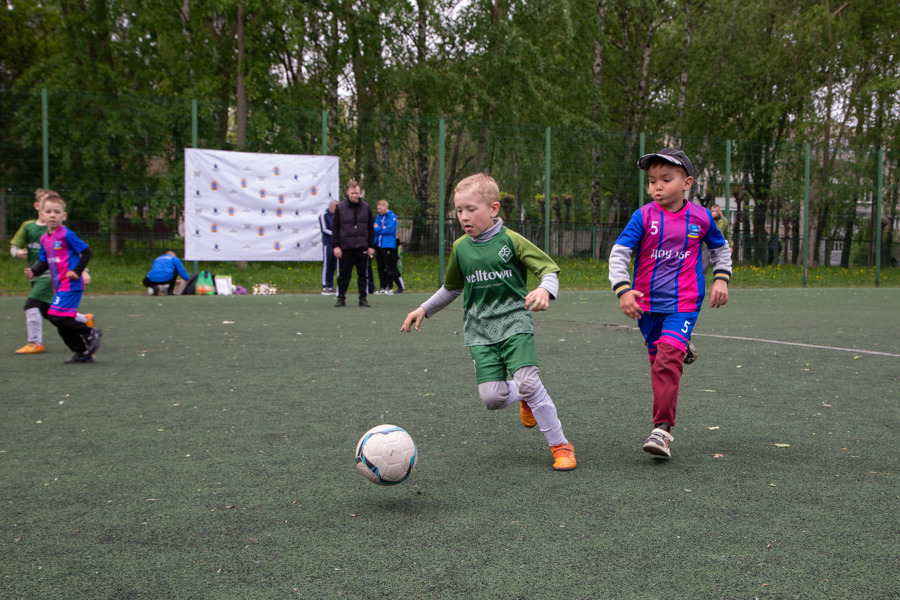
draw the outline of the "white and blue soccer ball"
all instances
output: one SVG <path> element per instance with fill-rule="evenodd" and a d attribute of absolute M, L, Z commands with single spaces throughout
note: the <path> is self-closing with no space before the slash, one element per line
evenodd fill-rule
<path fill-rule="evenodd" d="M 402 428 L 389 424 L 382 424 L 367 431 L 360 439 L 356 448 L 356 460 L 358 471 L 371 482 L 380 485 L 392 485 L 400 483 L 407 479 L 415 467 L 418 456 L 416 445 L 409 433 Z"/>

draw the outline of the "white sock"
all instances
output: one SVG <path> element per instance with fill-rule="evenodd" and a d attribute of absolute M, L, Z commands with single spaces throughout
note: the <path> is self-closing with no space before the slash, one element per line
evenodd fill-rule
<path fill-rule="evenodd" d="M 532 411 L 536 421 L 549 446 L 558 445 L 567 441 L 563 433 L 562 426 L 557 414 L 557 410 L 552 400 L 543 385 L 541 383 L 539 388 L 527 402 Z"/>
<path fill-rule="evenodd" d="M 84 314 L 80 313 L 76 313 L 75 319 L 77 322 L 86 323 L 87 318 Z"/>
<path fill-rule="evenodd" d="M 37 345 L 42 344 L 42 316 L 39 308 L 33 307 L 25 310 L 27 338 L 29 343 Z"/>

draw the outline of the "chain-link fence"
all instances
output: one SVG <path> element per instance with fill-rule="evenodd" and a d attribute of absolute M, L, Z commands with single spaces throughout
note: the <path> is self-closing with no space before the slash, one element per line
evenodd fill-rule
<path fill-rule="evenodd" d="M 736 261 L 751 264 L 803 264 L 803 248 L 814 249 L 806 257 L 811 265 L 872 266 L 880 258 L 882 267 L 896 264 L 894 233 L 898 224 L 899 151 L 789 142 L 733 141 L 710 138 L 685 138 L 523 124 L 475 122 L 423 116 L 371 115 L 269 104 L 249 107 L 245 142 L 238 148 L 234 108 L 215 101 L 57 90 L 1 90 L 0 99 L 0 233 L 8 239 L 24 219 L 33 218 L 33 191 L 40 186 L 57 190 L 70 202 L 69 221 L 87 239 L 102 240 L 115 253 L 134 247 L 166 247 L 178 238 L 183 204 L 184 147 L 299 154 L 332 154 L 341 158 L 341 179 L 358 178 L 369 200 L 385 198 L 402 221 L 400 235 L 407 253 L 437 253 L 442 238 L 445 248 L 460 234 L 452 212 L 452 189 L 461 178 L 476 172 L 490 172 L 502 189 L 502 215 L 511 226 L 554 255 L 606 259 L 613 242 L 633 211 L 647 200 L 644 175 L 634 164 L 640 155 L 667 146 L 683 147 L 697 170 L 690 198 L 706 207 L 719 203 L 731 224 Z M 444 236 L 437 224 L 444 218 Z"/>

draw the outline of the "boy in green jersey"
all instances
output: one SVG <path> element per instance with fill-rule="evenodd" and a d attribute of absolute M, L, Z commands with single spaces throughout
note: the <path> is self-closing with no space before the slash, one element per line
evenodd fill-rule
<path fill-rule="evenodd" d="M 47 312 L 54 297 L 54 293 L 49 272 L 31 279 L 31 290 L 24 307 L 26 319 L 27 344 L 14 352 L 19 355 L 44 353 L 42 332 L 42 317 L 47 319 Z M 36 219 L 25 221 L 10 241 L 10 252 L 13 257 L 20 260 L 26 260 L 28 265 L 38 262 L 41 238 L 48 229 L 41 215 L 42 200 L 53 191 L 39 188 L 35 191 L 34 207 L 38 214 Z M 89 327 L 94 327 L 94 318 L 92 314 L 83 314 L 77 313 L 76 320 L 83 322 Z M 87 283 L 87 273 L 85 273 L 85 283 Z"/>
<path fill-rule="evenodd" d="M 475 365 L 480 397 L 488 410 L 498 410 L 519 402 L 521 422 L 528 428 L 539 425 L 554 457 L 553 469 L 571 470 L 577 467 L 573 447 L 564 436 L 555 405 L 540 380 L 534 337 L 533 312 L 547 310 L 551 299 L 557 297 L 559 267 L 548 255 L 520 235 L 507 229 L 498 215 L 500 206 L 499 188 L 494 179 L 483 173 L 463 179 L 455 188 L 454 197 L 457 217 L 466 234 L 453 243 L 443 286 L 421 306 L 408 314 L 401 328 L 402 332 L 419 329 L 423 320 L 447 306 L 461 294 L 464 298 L 464 343 L 469 347 Z M 526 286 L 529 271 L 542 280 L 539 287 L 529 293 Z M 506 379 L 507 372 L 512 373 L 512 381 Z"/>

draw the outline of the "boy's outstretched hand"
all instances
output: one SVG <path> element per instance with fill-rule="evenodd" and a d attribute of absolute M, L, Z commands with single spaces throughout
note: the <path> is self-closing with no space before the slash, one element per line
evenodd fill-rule
<path fill-rule="evenodd" d="M 637 303 L 637 298 L 643 297 L 643 293 L 633 289 L 622 294 L 619 298 L 620 307 L 624 314 L 633 320 L 637 320 L 643 313 L 643 311 Z"/>
<path fill-rule="evenodd" d="M 426 316 L 425 309 L 420 306 L 420 307 L 409 313 L 400 329 L 401 332 L 410 332 L 413 325 L 414 325 L 416 331 L 418 331 L 422 322 Z"/>
<path fill-rule="evenodd" d="M 544 311 L 549 308 L 550 296 L 549 292 L 540 286 L 526 295 L 525 300 L 525 308 L 529 309 L 533 312 Z"/>
<path fill-rule="evenodd" d="M 725 305 L 728 300 L 728 287 L 726 282 L 720 279 L 714 281 L 710 293 L 710 306 L 713 308 L 717 308 Z"/>

